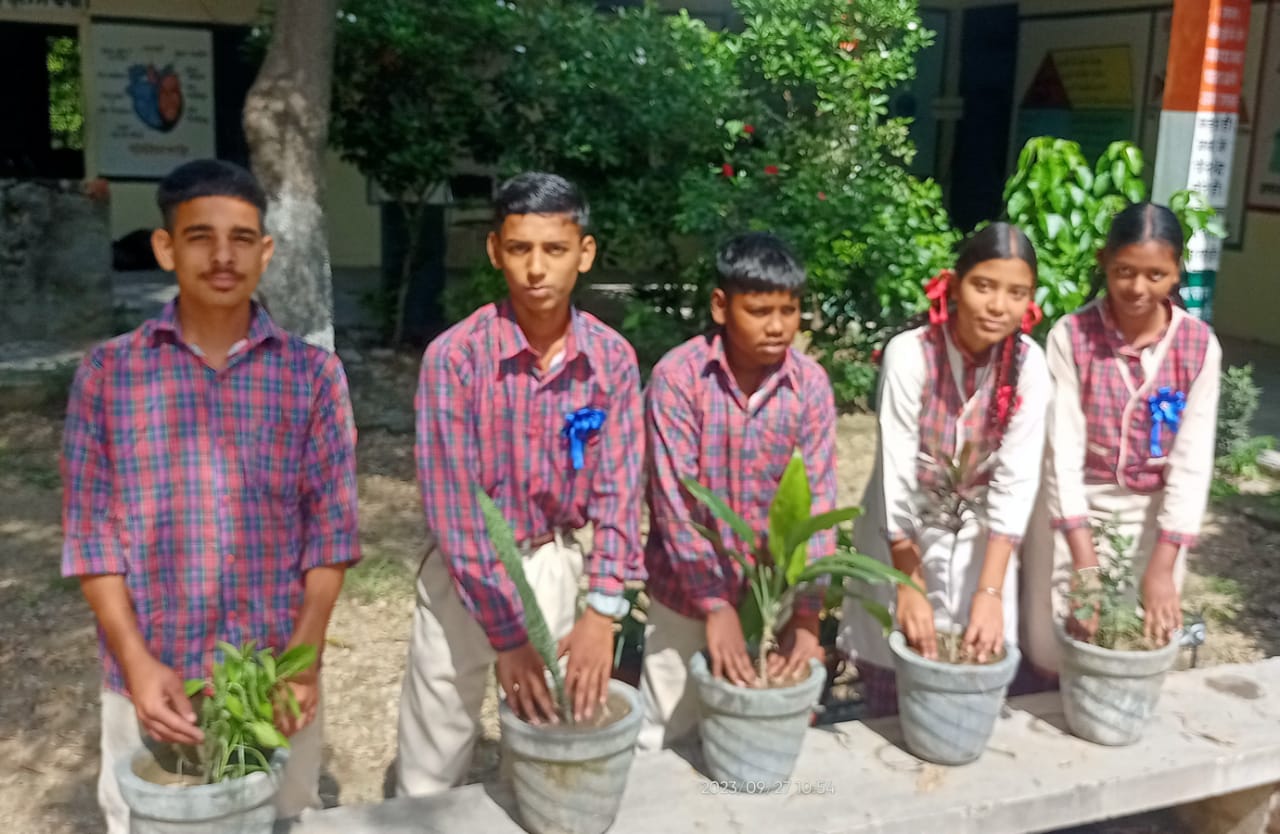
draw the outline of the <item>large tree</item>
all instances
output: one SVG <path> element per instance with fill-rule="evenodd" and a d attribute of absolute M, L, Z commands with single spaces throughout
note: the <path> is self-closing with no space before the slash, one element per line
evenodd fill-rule
<path fill-rule="evenodd" d="M 328 137 L 336 0 L 276 0 L 269 46 L 260 70 L 244 104 L 244 128 L 251 152 L 252 165 L 269 196 L 268 225 L 276 240 L 276 253 L 260 290 L 275 319 L 286 329 L 332 351 L 334 346 L 332 281 L 323 212 L 325 151 Z"/>

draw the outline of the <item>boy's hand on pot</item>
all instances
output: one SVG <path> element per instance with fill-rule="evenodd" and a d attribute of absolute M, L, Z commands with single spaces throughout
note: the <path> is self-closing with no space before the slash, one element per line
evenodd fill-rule
<path fill-rule="evenodd" d="M 784 629 L 779 644 L 779 650 L 769 657 L 767 669 L 771 679 L 799 680 L 808 668 L 810 659 L 825 660 L 825 654 L 818 637 L 818 617 L 813 615 L 801 617 L 794 616 Z"/>
<path fill-rule="evenodd" d="M 591 720 L 597 706 L 605 704 L 613 661 L 613 620 L 588 606 L 568 635 L 558 643 L 558 657 L 568 656 L 566 683 L 566 697 L 572 702 L 574 721 Z"/>
<path fill-rule="evenodd" d="M 185 692 L 184 683 L 175 670 L 146 653 L 140 653 L 123 666 L 126 682 L 139 721 L 147 734 L 158 741 L 194 745 L 203 741 L 203 733 L 195 724 L 196 714 Z"/>
<path fill-rule="evenodd" d="M 1096 605 L 1087 603 L 1073 603 L 1065 622 L 1065 629 L 1068 635 L 1077 641 L 1092 642 L 1099 627 L 1099 613 Z M 1071 579 L 1072 591 L 1088 591 L 1092 593 L 1099 591 L 1101 584 L 1097 572 L 1096 563 L 1087 567 L 1076 570 Z M 1087 616 L 1079 609 L 1087 609 Z"/>
<path fill-rule="evenodd" d="M 1144 631 L 1147 639 L 1161 645 L 1167 644 L 1175 632 L 1182 627 L 1182 615 L 1180 597 L 1173 578 L 1172 571 L 1164 570 L 1148 570 L 1142 580 L 1142 602 L 1144 621 Z"/>
<path fill-rule="evenodd" d="M 1003 644 L 1003 606 L 1000 598 L 988 593 L 979 591 L 972 600 L 969 623 L 964 636 L 964 651 L 979 663 L 983 663 L 998 654 Z"/>
<path fill-rule="evenodd" d="M 756 676 L 748 656 L 739 618 L 735 609 L 728 604 L 708 614 L 706 620 L 707 649 L 711 662 L 712 676 L 723 678 L 738 686 L 750 686 Z"/>
<path fill-rule="evenodd" d="M 527 642 L 518 648 L 497 653 L 496 674 L 509 708 L 524 720 L 537 726 L 545 722 L 554 724 L 559 723 L 559 718 L 545 679 L 546 667 L 541 657 L 531 643 Z"/>
<path fill-rule="evenodd" d="M 909 586 L 899 584 L 897 594 L 897 616 L 900 627 L 909 645 L 925 658 L 932 660 L 937 660 L 937 647 L 933 608 L 926 596 L 919 591 Z"/>

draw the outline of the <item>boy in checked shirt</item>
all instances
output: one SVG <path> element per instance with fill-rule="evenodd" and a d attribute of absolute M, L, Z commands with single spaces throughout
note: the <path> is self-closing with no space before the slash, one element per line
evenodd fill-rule
<path fill-rule="evenodd" d="M 623 582 L 644 577 L 639 548 L 639 486 L 643 457 L 639 374 L 633 349 L 620 335 L 572 305 L 571 293 L 580 273 L 590 270 L 597 248 L 588 230 L 588 207 L 576 187 L 554 174 L 525 173 L 501 185 L 497 195 L 494 227 L 487 241 L 489 258 L 507 279 L 509 298 L 482 308 L 435 340 L 424 354 L 416 403 L 418 473 L 431 541 L 417 577 L 418 598 L 401 701 L 398 737 L 397 795 L 425 795 L 453 787 L 465 776 L 478 732 L 487 671 L 496 663 L 497 680 L 512 710 L 533 723 L 557 721 L 540 656 L 527 639 L 520 600 L 491 547 L 473 490 L 478 485 L 497 503 L 523 549 L 524 570 L 567 663 L 567 694 L 576 719 L 589 719 L 604 701 L 613 661 L 613 622 L 627 612 Z M 585 557 L 573 534 L 589 521 L 594 527 L 593 551 L 584 562 L 589 585 L 584 613 L 576 618 L 579 585 Z"/>
<path fill-rule="evenodd" d="M 250 172 L 229 163 L 205 159 L 179 166 L 160 183 L 157 197 L 165 225 L 153 233 L 153 248 L 161 266 L 176 273 L 180 295 L 154 319 L 93 349 L 83 360 L 70 393 L 63 448 L 64 512 L 63 576 L 77 576 L 97 619 L 105 678 L 101 707 L 101 771 L 97 794 L 111 834 L 129 831 L 129 814 L 114 775 L 113 763 L 141 745 L 143 732 L 161 742 L 198 743 L 202 737 L 183 680 L 208 676 L 218 641 L 284 650 L 299 643 L 324 648 L 327 625 L 347 567 L 358 559 L 355 430 L 344 372 L 337 356 L 282 331 L 251 297 L 274 249 L 263 227 L 267 197 Z M 319 662 L 290 683 L 302 709 L 299 720 L 286 711 L 282 729 L 290 738 L 290 754 L 276 802 L 284 817 L 320 804 L 318 788 L 322 749 Z"/>
<path fill-rule="evenodd" d="M 748 233 L 731 240 L 717 254 L 719 285 L 712 293 L 711 309 L 716 328 L 673 349 L 655 366 L 646 395 L 646 434 L 650 453 L 647 492 L 651 524 L 645 552 L 650 600 L 641 685 L 646 714 L 638 744 L 645 750 L 667 746 L 694 728 L 697 716 L 696 698 L 686 676 L 692 654 L 707 649 L 714 674 L 738 685 L 751 685 L 756 676 L 746 648 L 737 609 L 744 592 L 742 570 L 729 556 L 720 556 L 688 522 L 696 521 L 719 530 L 727 546 L 748 554 L 756 549 L 697 507 L 680 482 L 691 477 L 720 495 L 756 529 L 764 529 L 772 497 L 795 448 L 801 450 L 809 474 L 814 515 L 834 509 L 836 497 L 834 397 L 826 372 L 813 360 L 790 346 L 800 325 L 800 307 L 806 280 L 803 267 L 780 239 L 765 233 Z M 819 654 L 818 625 L 821 597 L 803 594 L 779 638 L 782 651 L 771 660 L 772 674 L 796 674 Z M 809 544 L 811 560 L 835 553 L 834 530 L 817 534 Z"/>

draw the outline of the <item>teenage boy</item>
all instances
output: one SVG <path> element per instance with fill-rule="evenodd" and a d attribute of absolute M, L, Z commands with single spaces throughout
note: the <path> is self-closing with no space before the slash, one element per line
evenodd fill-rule
<path fill-rule="evenodd" d="M 727 242 L 716 256 L 719 281 L 710 301 L 715 328 L 673 349 L 655 366 L 646 394 L 646 431 L 649 456 L 647 497 L 651 522 L 645 553 L 650 601 L 641 686 L 646 711 L 639 744 L 649 750 L 669 745 L 694 728 L 698 705 L 685 671 L 694 652 L 707 650 L 714 675 L 748 686 L 756 678 L 737 612 L 744 590 L 742 570 L 732 558 L 718 553 L 689 522 L 716 527 L 727 546 L 749 554 L 756 543 L 741 541 L 702 510 L 681 484 L 689 477 L 712 489 L 758 530 L 766 527 L 770 502 L 794 449 L 801 450 L 810 476 L 814 514 L 834 509 L 836 497 L 834 397 L 827 375 L 817 363 L 790 346 L 798 329 L 805 278 L 803 267 L 782 241 L 767 233 L 746 233 Z M 818 638 L 819 596 L 802 595 L 780 637 L 780 652 L 770 659 L 771 674 L 795 675 L 820 653 Z M 825 530 L 808 543 L 811 559 L 834 554 L 834 532 Z"/>
<path fill-rule="evenodd" d="M 420 795 L 446 790 L 464 778 L 478 733 L 487 672 L 495 663 L 498 682 L 510 708 L 535 723 L 557 721 L 541 658 L 527 639 L 522 608 L 511 581 L 493 551 L 473 491 L 478 485 L 498 504 L 521 546 L 524 570 L 567 663 L 568 705 L 578 720 L 590 718 L 604 700 L 612 666 L 614 620 L 627 612 L 623 582 L 644 577 L 639 542 L 639 484 L 643 461 L 642 406 L 635 352 L 620 335 L 572 305 L 571 294 L 579 274 L 591 269 L 597 243 L 588 232 L 588 208 L 577 188 L 556 175 L 527 172 L 503 184 L 497 194 L 494 226 L 486 241 L 490 261 L 506 276 L 509 298 L 482 308 L 435 340 L 424 353 L 416 402 L 418 473 L 431 541 L 418 573 L 417 601 L 399 717 L 397 794 Z M 590 521 L 594 527 L 593 549 L 585 564 L 589 581 L 585 610 L 577 617 L 577 599 L 585 558 L 573 534 Z"/>
<path fill-rule="evenodd" d="M 98 622 L 104 677 L 101 708 L 101 769 L 97 794 L 111 834 L 129 831 L 129 812 L 120 794 L 112 765 L 141 745 L 143 733 L 158 741 L 193 744 L 203 740 L 183 680 L 208 676 L 218 641 L 284 650 L 299 643 L 324 648 L 326 628 L 347 567 L 358 559 L 355 431 L 344 372 L 337 357 L 281 330 L 251 297 L 273 252 L 273 239 L 264 232 L 265 194 L 250 172 L 229 163 L 205 159 L 181 165 L 160 182 L 157 197 L 164 224 L 152 234 L 153 249 L 162 268 L 175 272 L 180 294 L 154 320 L 94 348 L 80 365 L 71 391 L 63 445 L 64 511 L 63 576 L 76 576 Z M 282 816 L 319 806 L 318 783 L 322 751 L 319 664 L 289 682 L 301 706 L 300 719 L 286 713 L 281 728 L 291 739 L 291 753 L 276 804 Z"/>

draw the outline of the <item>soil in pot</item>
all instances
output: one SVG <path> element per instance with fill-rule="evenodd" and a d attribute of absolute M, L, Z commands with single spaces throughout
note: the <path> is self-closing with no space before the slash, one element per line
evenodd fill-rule
<path fill-rule="evenodd" d="M 543 729 L 552 732 L 583 733 L 604 728 L 624 719 L 630 713 L 631 705 L 624 696 L 611 692 L 607 696 L 605 703 L 594 711 L 591 718 L 581 721 L 568 722 L 563 719 L 557 724 L 553 725 L 543 724 Z"/>
<path fill-rule="evenodd" d="M 1007 656 L 1003 647 L 995 654 L 980 663 L 975 656 L 964 647 L 964 630 L 955 632 L 949 631 L 940 631 L 936 633 L 937 661 L 957 665 L 990 665 L 998 663 Z"/>

